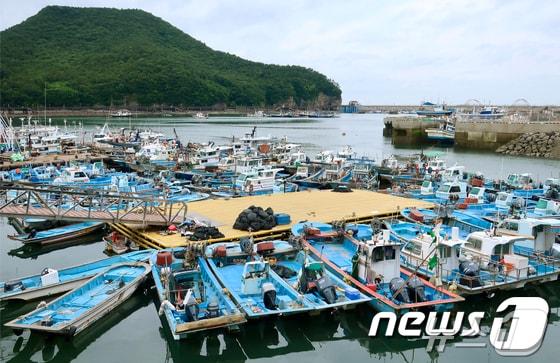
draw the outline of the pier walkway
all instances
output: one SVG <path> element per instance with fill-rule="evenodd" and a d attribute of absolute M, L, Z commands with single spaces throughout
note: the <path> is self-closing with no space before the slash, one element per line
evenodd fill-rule
<path fill-rule="evenodd" d="M 0 182 L 0 215 L 20 218 L 25 217 L 35 217 L 58 220 L 86 221 L 87 220 L 114 223 L 138 224 L 142 226 L 155 225 L 167 226 L 171 224 L 184 222 L 187 214 L 187 202 L 170 201 L 152 196 L 139 197 L 130 193 L 118 193 L 95 190 L 78 190 L 66 187 L 45 186 L 47 187 L 16 185 Z"/>

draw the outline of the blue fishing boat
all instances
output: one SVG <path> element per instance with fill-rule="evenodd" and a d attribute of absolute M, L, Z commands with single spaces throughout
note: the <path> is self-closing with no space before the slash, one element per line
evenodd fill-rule
<path fill-rule="evenodd" d="M 25 329 L 46 333 L 74 336 L 88 327 L 109 313 L 116 307 L 127 299 L 144 281 L 150 270 L 150 266 L 142 262 L 130 262 L 115 265 L 93 277 L 82 285 L 49 303 L 41 303 L 38 308 L 31 312 L 6 323 L 5 326 L 13 329 L 17 335 Z"/>
<path fill-rule="evenodd" d="M 213 256 L 221 256 L 220 263 L 229 264 L 248 259 L 252 255 L 258 255 L 269 262 L 272 270 L 283 279 L 299 293 L 303 295 L 313 306 L 317 310 L 337 308 L 349 308 L 364 302 L 369 302 L 369 298 L 326 269 L 321 261 L 315 259 L 308 255 L 305 250 L 301 250 L 286 241 L 276 240 L 272 241 L 265 241 L 254 244 L 253 251 L 250 255 L 242 250 L 239 243 L 224 243 L 212 244 L 206 251 Z"/>
<path fill-rule="evenodd" d="M 213 275 L 206 261 L 202 258 L 195 259 L 186 249 L 176 249 L 171 251 L 165 250 L 153 255 L 151 259 L 152 274 L 160 303 L 159 313 L 164 316 L 171 333 L 174 339 L 182 339 L 195 332 L 210 329 L 226 328 L 234 329 L 247 320 L 227 294 L 223 292 L 219 283 Z"/>
<path fill-rule="evenodd" d="M 315 308 L 304 296 L 298 292 L 271 269 L 270 263 L 259 256 L 252 255 L 253 247 L 242 248 L 247 254 L 237 259 L 228 259 L 227 247 L 219 248 L 212 245 L 206 248 L 207 262 L 223 287 L 227 289 L 235 302 L 245 313 L 247 317 L 251 319 L 269 316 L 293 314 L 311 311 Z M 233 244 L 228 247 L 234 248 Z"/>
<path fill-rule="evenodd" d="M 86 280 L 115 264 L 127 262 L 146 261 L 153 254 L 154 250 L 149 249 L 127 253 L 86 263 L 71 267 L 60 269 L 45 268 L 41 273 L 0 283 L 0 301 L 17 300 L 27 301 L 52 296 L 69 291 L 80 285 Z"/>
<path fill-rule="evenodd" d="M 520 253 L 515 251 L 515 245 L 526 240 L 527 236 L 498 235 L 488 231 L 476 231 L 460 237 L 459 227 L 451 227 L 451 234 L 438 225 L 434 228 L 425 225 L 408 222 L 395 221 L 385 224 L 391 232 L 391 238 L 404 244 L 401 255 L 401 266 L 410 271 L 415 271 L 431 279 L 439 279 L 451 289 L 457 289 L 464 295 L 485 293 L 490 296 L 497 290 L 506 290 L 520 288 L 529 283 L 540 283 L 556 280 L 560 272 L 560 260 L 542 254 L 537 256 L 531 253 Z M 429 256 L 435 256 L 433 264 L 429 264 Z"/>
<path fill-rule="evenodd" d="M 25 244 L 48 245 L 65 242 L 70 240 L 74 240 L 99 230 L 105 226 L 104 222 L 87 221 L 68 225 L 38 232 L 34 231 L 18 235 L 8 236 L 11 239 L 23 242 Z"/>
<path fill-rule="evenodd" d="M 437 287 L 431 283 L 400 267 L 400 254 L 401 244 L 390 240 L 388 233 L 380 234 L 374 234 L 369 226 L 361 225 L 348 225 L 346 230 L 333 227 L 332 225 L 320 223 L 301 223 L 292 227 L 292 233 L 297 236 L 312 256 L 324 262 L 326 267 L 340 278 L 349 282 L 367 296 L 371 297 L 370 304 L 378 311 L 390 311 L 398 313 L 403 313 L 411 310 L 424 309 L 449 310 L 455 303 L 465 300 L 459 296 L 441 287 Z"/>

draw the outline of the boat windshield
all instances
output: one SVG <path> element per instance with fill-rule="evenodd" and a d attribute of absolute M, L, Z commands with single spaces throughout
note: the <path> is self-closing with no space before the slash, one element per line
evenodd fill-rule
<path fill-rule="evenodd" d="M 443 185 L 440 189 L 440 191 L 444 193 L 448 193 L 450 190 L 451 186 L 449 185 Z"/>
<path fill-rule="evenodd" d="M 480 192 L 480 188 L 476 187 L 473 187 L 471 190 L 471 194 L 474 195 L 478 195 Z"/>
<path fill-rule="evenodd" d="M 429 188 L 431 184 L 432 183 L 428 181 L 424 181 L 422 184 L 422 187 L 427 188 Z"/>
<path fill-rule="evenodd" d="M 506 201 L 508 198 L 508 194 L 503 193 L 499 193 L 497 199 L 499 201 Z"/>

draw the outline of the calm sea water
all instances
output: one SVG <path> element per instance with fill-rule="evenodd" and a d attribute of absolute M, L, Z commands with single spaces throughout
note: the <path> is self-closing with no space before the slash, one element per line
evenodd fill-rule
<path fill-rule="evenodd" d="M 367 337 L 373 311 L 365 307 L 356 310 L 310 317 L 293 317 L 248 323 L 236 334 L 211 333 L 194 336 L 188 340 L 178 342 L 171 339 L 164 323 L 158 316 L 152 294 L 138 293 L 109 316 L 74 339 L 50 338 L 25 333 L 19 338 L 8 329 L 0 328 L 0 361 L 5 362 L 226 362 L 365 362 L 382 360 L 388 362 L 485 362 L 521 360 L 501 357 L 489 346 L 482 348 L 459 348 L 448 342 L 443 353 L 427 353 L 425 340 L 396 337 Z M 310 121 L 287 120 L 278 122 L 259 120 L 220 118 L 198 121 L 186 118 L 137 119 L 132 122 L 172 135 L 174 128 L 183 141 L 204 142 L 210 140 L 221 142 L 250 131 L 252 125 L 258 123 L 258 134 L 284 136 L 296 143 L 302 143 L 311 154 L 325 148 L 335 150 L 350 144 L 358 154 L 377 158 L 392 153 L 411 153 L 418 150 L 406 149 L 394 149 L 389 140 L 382 137 L 382 115 L 344 115 L 337 119 Z M 99 237 L 94 237 L 81 244 L 51 251 L 41 250 L 21 251 L 21 244 L 4 237 L 15 232 L 5 218 L 0 218 L 0 281 L 40 272 L 45 267 L 60 268 L 104 257 L 102 244 Z M 551 308 L 544 344 L 537 353 L 523 360 L 529 362 L 544 362 L 555 361 L 560 353 L 560 281 L 508 293 L 500 293 L 492 299 L 482 298 L 470 299 L 457 308 L 467 311 L 480 310 L 493 314 L 500 302 L 511 296 L 541 296 L 547 300 Z M 491 177 L 499 177 L 502 172 L 530 172 L 541 178 L 559 174 L 560 162 L 525 158 L 502 157 L 486 153 L 462 152 L 440 149 L 447 152 L 448 164 L 458 163 L 472 170 L 479 170 Z M 34 308 L 36 304 L 23 304 L 11 303 L 0 307 L 0 322 L 4 323 Z M 88 129 L 104 124 L 105 119 L 83 119 Z M 115 127 L 128 127 L 128 120 L 110 120 Z M 488 343 L 486 336 L 462 341 Z M 489 332 L 489 324 L 485 321 L 483 331 Z M 71 127 L 73 119 L 69 118 L 67 124 Z"/>

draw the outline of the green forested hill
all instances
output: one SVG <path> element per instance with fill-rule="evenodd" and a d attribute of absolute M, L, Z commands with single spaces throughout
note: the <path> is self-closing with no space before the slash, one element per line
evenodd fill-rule
<path fill-rule="evenodd" d="M 124 101 L 145 106 L 157 105 L 207 106 L 223 103 L 230 106 L 241 105 L 254 106 L 279 104 L 290 100 L 303 107 L 319 99 L 333 103 L 339 102 L 341 93 L 337 85 L 318 72 L 303 67 L 270 65 L 248 61 L 230 54 L 213 50 L 159 18 L 140 10 L 123 10 L 100 8 L 81 8 L 49 6 L 25 21 L 0 33 L 0 58 L 1 106 L 25 106 L 42 105 L 44 89 L 46 81 L 49 106 L 86 106 L 118 104 Z"/>

